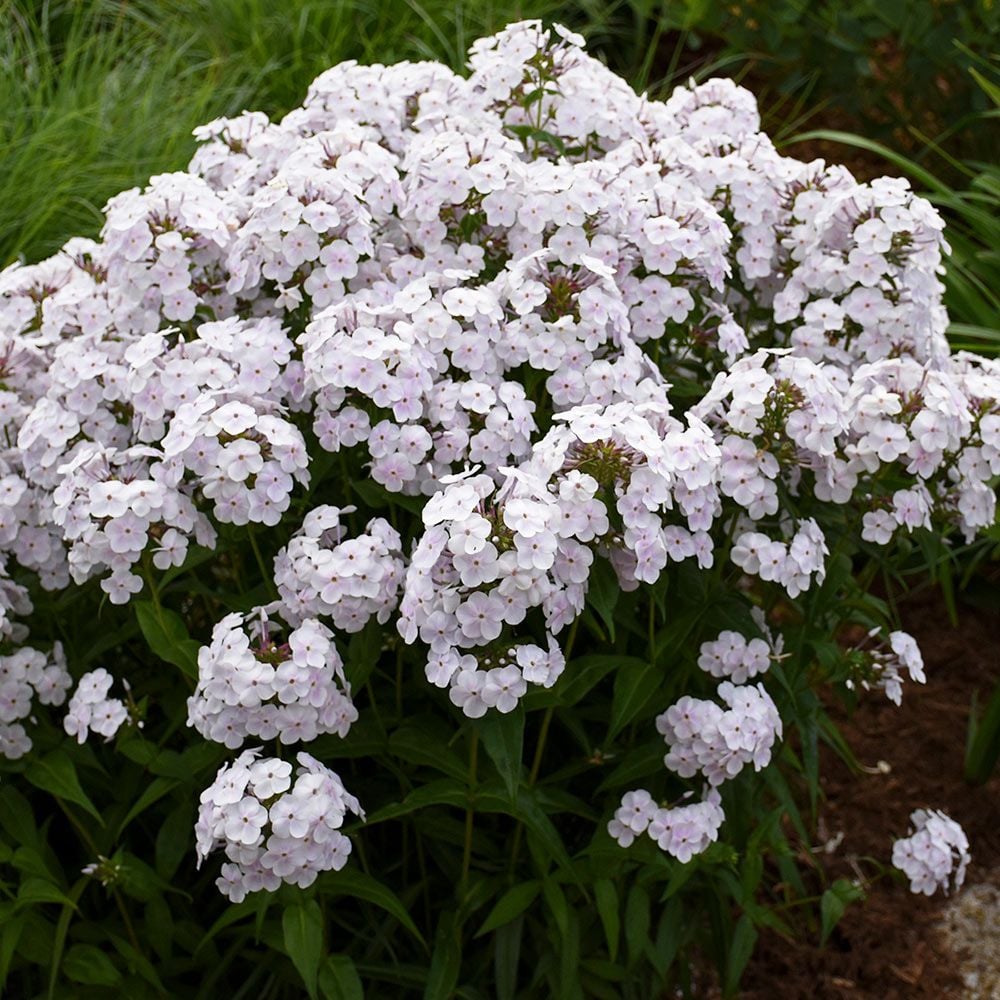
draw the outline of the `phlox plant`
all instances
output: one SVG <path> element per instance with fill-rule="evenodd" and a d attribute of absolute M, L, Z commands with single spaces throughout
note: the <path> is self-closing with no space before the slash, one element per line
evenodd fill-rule
<path fill-rule="evenodd" d="M 826 708 L 866 696 L 900 701 L 925 675 L 919 650 L 869 584 L 922 551 L 931 556 L 993 524 L 1000 459 L 1000 364 L 948 349 L 940 274 L 947 249 L 940 215 L 897 178 L 858 183 L 844 167 L 782 157 L 761 130 L 754 97 L 724 78 L 679 88 L 663 103 L 636 94 L 563 29 L 525 21 L 472 45 L 466 77 L 431 62 L 330 68 L 280 123 L 253 112 L 203 125 L 191 166 L 111 199 L 100 240 L 71 239 L 55 257 L 0 274 L 2 630 L 0 972 L 15 995 L 258 997 L 643 997 L 696 993 L 713 982 L 733 994 L 760 930 L 823 937 L 867 884 L 828 879 L 812 858 L 822 743 L 852 759 Z M 961 885 L 970 845 L 937 803 L 899 802 L 899 842 L 865 864 L 868 881 L 899 865 L 919 893 Z"/>

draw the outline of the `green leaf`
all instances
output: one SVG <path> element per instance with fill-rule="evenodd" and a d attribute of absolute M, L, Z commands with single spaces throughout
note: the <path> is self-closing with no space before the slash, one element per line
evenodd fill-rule
<path fill-rule="evenodd" d="M 231 905 L 225 908 L 209 929 L 203 934 L 194 951 L 195 956 L 212 941 L 218 933 L 230 926 L 255 915 L 260 921 L 270 902 L 270 895 L 261 893 L 250 895 L 240 903 Z"/>
<path fill-rule="evenodd" d="M 864 895 L 864 891 L 845 878 L 839 878 L 824 892 L 821 898 L 821 930 L 820 945 L 824 944 L 843 915 L 849 903 L 862 899 Z"/>
<path fill-rule="evenodd" d="M 680 898 L 674 898 L 667 902 L 663 909 L 654 944 L 651 952 L 647 953 L 661 977 L 666 977 L 669 968 L 674 961 L 681 947 L 685 931 L 683 927 L 684 908 Z"/>
<path fill-rule="evenodd" d="M 620 921 L 618 896 L 614 883 L 609 879 L 598 879 L 593 886 L 598 913 L 603 925 L 608 946 L 608 950 L 611 960 L 615 960 L 617 956 L 620 932 Z"/>
<path fill-rule="evenodd" d="M 569 909 L 567 913 L 566 927 L 563 933 L 560 948 L 560 987 L 558 995 L 561 1000 L 583 1000 L 583 992 L 579 977 L 580 955 L 579 915 L 576 909 Z"/>
<path fill-rule="evenodd" d="M 110 940 L 119 954 L 124 960 L 125 965 L 130 973 L 137 974 L 154 988 L 161 998 L 167 996 L 167 992 L 154 966 L 145 955 L 140 952 L 126 939 L 116 934 L 109 933 Z"/>
<path fill-rule="evenodd" d="M 384 636 L 384 629 L 373 619 L 365 627 L 362 631 L 352 635 L 344 662 L 345 674 L 353 689 L 359 689 L 365 684 L 376 666 L 381 655 Z"/>
<path fill-rule="evenodd" d="M 5 916 L 2 922 L 2 930 L 0 930 L 0 989 L 5 985 L 11 962 L 18 945 L 20 938 L 25 926 L 26 917 L 23 913 L 15 916 Z"/>
<path fill-rule="evenodd" d="M 561 138 L 545 130 L 529 125 L 509 125 L 506 130 L 517 136 L 526 146 L 528 138 L 534 140 L 537 144 L 544 143 L 552 147 L 558 155 L 565 155 L 565 145 Z"/>
<path fill-rule="evenodd" d="M 24 773 L 24 777 L 32 784 L 59 797 L 81 806 L 103 826 L 100 814 L 84 791 L 79 781 L 73 761 L 65 751 L 57 749 L 44 756 L 31 762 Z"/>
<path fill-rule="evenodd" d="M 18 908 L 41 903 L 57 903 L 76 909 L 75 901 L 69 897 L 53 883 L 42 878 L 30 875 L 21 882 L 18 891 L 16 904 Z"/>
<path fill-rule="evenodd" d="M 631 657 L 603 654 L 595 654 L 577 658 L 569 662 L 554 686 L 549 689 L 537 688 L 529 692 L 524 700 L 529 708 L 546 707 L 557 705 L 569 707 L 575 705 L 597 685 L 608 674 L 623 667 L 628 663 L 642 663 L 646 661 Z"/>
<path fill-rule="evenodd" d="M 674 897 L 698 871 L 702 861 L 696 857 L 686 863 L 673 865 L 671 872 L 660 901 L 667 901 Z"/>
<path fill-rule="evenodd" d="M 524 706 L 519 705 L 509 713 L 490 712 L 476 724 L 476 729 L 482 741 L 484 748 L 495 766 L 506 787 L 512 802 L 515 800 L 520 779 L 525 720 Z"/>
<path fill-rule="evenodd" d="M 366 508 L 386 509 L 397 506 L 411 513 L 420 514 L 426 498 L 409 496 L 399 493 L 391 492 L 381 485 L 373 481 L 359 477 L 351 480 L 348 487 L 359 496 Z"/>
<path fill-rule="evenodd" d="M 927 190 L 950 195 L 953 191 L 932 173 L 912 160 L 882 144 L 859 135 L 835 130 L 820 129 L 810 131 L 792 136 L 783 143 L 783 147 L 790 146 L 798 143 L 818 140 L 830 142 L 840 143 L 874 153 L 888 161 L 917 180 Z"/>
<path fill-rule="evenodd" d="M 939 564 L 939 581 L 943 600 L 952 628 L 957 629 L 959 625 L 958 615 L 954 591 L 953 572 L 950 559 L 946 555 Z"/>
<path fill-rule="evenodd" d="M 542 886 L 543 897 L 552 915 L 558 929 L 561 938 L 565 939 L 569 930 L 569 907 L 564 893 L 559 883 L 549 877 L 544 882 Z"/>
<path fill-rule="evenodd" d="M 809 833 L 796 802 L 795 797 L 779 767 L 770 767 L 763 772 L 765 782 L 781 803 L 798 836 L 804 841 L 809 841 Z M 785 753 L 791 752 L 786 743 Z"/>
<path fill-rule="evenodd" d="M 173 886 L 158 875 L 155 870 L 138 857 L 125 851 L 120 852 L 123 861 L 121 883 L 122 889 L 130 896 L 143 902 L 147 902 L 167 892 L 190 897 L 182 888 Z"/>
<path fill-rule="evenodd" d="M 363 872 L 347 867 L 338 872 L 328 873 L 322 877 L 324 891 L 328 896 L 345 895 L 365 900 L 379 907 L 392 915 L 423 944 L 424 939 L 398 896 L 375 878 Z"/>
<path fill-rule="evenodd" d="M 117 836 L 120 836 L 129 823 L 157 801 L 166 795 L 180 783 L 178 779 L 158 777 L 147 786 L 119 825 Z"/>
<path fill-rule="evenodd" d="M 362 982 L 352 959 L 344 954 L 329 957 L 320 970 L 319 985 L 322 995 L 328 1000 L 364 1000 L 364 992 Z"/>
<path fill-rule="evenodd" d="M 965 758 L 965 779 L 972 784 L 983 784 L 989 779 L 1000 757 L 1000 683 L 994 690 L 983 714 L 979 716 L 975 702 L 970 710 L 969 725 Z"/>
<path fill-rule="evenodd" d="M 49 1000 L 55 1000 L 57 995 L 56 988 L 66 937 L 71 919 L 77 908 L 76 904 L 90 880 L 84 875 L 71 888 L 68 899 L 63 908 L 56 926 L 50 972 L 48 995 Z"/>
<path fill-rule="evenodd" d="M 662 773 L 665 750 L 663 739 L 657 738 L 630 750 L 616 767 L 604 778 L 599 787 L 599 792 L 628 785 L 634 785 L 636 781 L 653 774 Z"/>
<path fill-rule="evenodd" d="M 149 601 L 132 601 L 138 623 L 150 649 L 162 659 L 178 667 L 191 678 L 197 680 L 198 676 L 198 652 L 201 645 L 191 638 L 181 617 L 171 610 L 159 606 Z"/>
<path fill-rule="evenodd" d="M 503 894 L 492 909 L 475 936 L 478 937 L 507 923 L 514 919 L 530 906 L 540 892 L 541 884 L 538 880 L 531 880 L 512 887 Z"/>
<path fill-rule="evenodd" d="M 951 323 L 946 331 L 950 340 L 954 341 L 959 338 L 968 338 L 974 341 L 987 341 L 986 345 L 978 343 L 969 346 L 982 350 L 986 346 L 996 351 L 995 342 L 1000 341 L 1000 330 L 993 328 L 973 324 L 959 323 Z"/>
<path fill-rule="evenodd" d="M 453 733 L 441 721 L 431 716 L 419 716 L 406 719 L 389 737 L 389 751 L 407 763 L 430 767 L 443 772 L 464 783 L 467 777 L 467 767 L 447 743 Z"/>
<path fill-rule="evenodd" d="M 15 844 L 23 846 L 31 846 L 36 844 L 38 836 L 30 803 L 13 785 L 7 784 L 0 789 L 0 824 L 9 833 Z"/>
<path fill-rule="evenodd" d="M 759 846 L 755 847 L 751 843 L 744 855 L 741 868 L 740 883 L 742 894 L 741 899 L 746 902 L 752 901 L 763 874 L 764 855 Z"/>
<path fill-rule="evenodd" d="M 461 971 L 461 928 L 455 911 L 447 911 L 442 916 L 438 926 L 423 1000 L 451 1000 Z"/>
<path fill-rule="evenodd" d="M 414 790 L 400 803 L 391 803 L 367 817 L 366 826 L 370 827 L 378 823 L 404 815 L 429 806 L 446 805 L 465 809 L 470 799 L 465 783 L 452 778 L 444 778 L 429 783 Z"/>
<path fill-rule="evenodd" d="M 545 849 L 547 856 L 565 870 L 576 881 L 580 880 L 574 871 L 569 854 L 556 827 L 540 806 L 533 790 L 522 788 L 519 792 L 517 804 L 517 816 L 536 839 L 539 845 Z"/>
<path fill-rule="evenodd" d="M 118 753 L 143 767 L 147 767 L 161 752 L 155 744 L 146 740 L 134 731 L 126 737 L 120 740 L 116 748 Z"/>
<path fill-rule="evenodd" d="M 190 572 L 203 564 L 216 558 L 220 553 L 214 548 L 206 548 L 193 544 L 189 549 L 186 557 L 180 566 L 172 566 L 160 574 L 159 581 L 160 589 L 165 588 L 174 580 Z"/>
<path fill-rule="evenodd" d="M 190 841 L 190 831 L 194 820 L 192 803 L 185 798 L 180 801 L 161 823 L 156 835 L 154 855 L 156 873 L 162 878 L 170 881 L 187 855 Z"/>
<path fill-rule="evenodd" d="M 652 663 L 642 661 L 626 663 L 619 671 L 615 679 L 611 713 L 611 722 L 608 737 L 609 741 L 614 739 L 628 723 L 632 721 L 646 705 L 662 683 L 664 672 L 662 668 Z"/>
<path fill-rule="evenodd" d="M 807 784 L 812 814 L 815 816 L 820 791 L 819 780 L 819 750 L 818 746 L 819 730 L 819 714 L 820 706 L 816 695 L 810 690 L 801 693 L 797 706 L 797 721 L 800 733 L 803 769 Z"/>
<path fill-rule="evenodd" d="M 524 929 L 524 916 L 519 916 L 509 923 L 498 928 L 494 936 L 495 949 L 494 958 L 495 983 L 497 1000 L 514 1000 L 517 990 L 517 975 Z"/>
<path fill-rule="evenodd" d="M 1000 109 L 1000 87 L 985 77 L 974 67 L 969 66 L 969 74 L 974 78 L 979 86 L 995 105 Z"/>
<path fill-rule="evenodd" d="M 313 899 L 287 908 L 282 917 L 284 947 L 304 982 L 310 997 L 316 998 L 319 968 L 323 958 L 324 936 L 322 914 L 318 903 Z"/>
<path fill-rule="evenodd" d="M 639 885 L 633 885 L 627 898 L 625 916 L 625 938 L 630 966 L 635 964 L 645 952 L 649 940 L 650 918 L 650 900 L 647 891 Z"/>
<path fill-rule="evenodd" d="M 705 592 L 706 581 L 698 575 L 692 579 L 684 582 L 691 588 L 692 594 L 684 593 L 682 599 L 694 597 L 698 602 L 695 607 L 673 617 L 666 626 L 656 634 L 654 642 L 653 660 L 660 663 L 669 662 L 678 656 L 687 648 L 688 639 L 710 607 L 717 615 L 725 599 L 725 592 L 717 592 L 709 597 Z"/>
<path fill-rule="evenodd" d="M 95 662 L 99 662 L 106 656 L 109 651 L 126 644 L 138 634 L 138 629 L 135 621 L 129 620 L 119 628 L 111 630 L 103 630 L 91 640 L 87 642 L 83 650 L 73 657 L 73 661 L 80 667 L 86 667 Z"/>
<path fill-rule="evenodd" d="M 149 899 L 144 908 L 144 939 L 148 940 L 160 961 L 167 961 L 171 956 L 175 935 L 175 925 L 172 912 L 164 894 L 158 894 Z"/>
<path fill-rule="evenodd" d="M 757 939 L 758 933 L 749 915 L 744 913 L 737 923 L 730 942 L 727 956 L 724 995 L 728 997 L 736 996 L 744 970 L 753 952 Z"/>
<path fill-rule="evenodd" d="M 54 884 L 62 883 L 62 874 L 51 861 L 53 861 L 52 852 L 46 850 L 44 855 L 34 848 L 26 847 L 21 847 L 16 849 L 10 861 L 13 866 L 27 875 L 34 875 Z"/>
<path fill-rule="evenodd" d="M 592 570 L 588 581 L 587 602 L 597 611 L 607 628 L 611 641 L 615 641 L 615 622 L 614 613 L 621 590 L 615 571 L 606 560 L 599 560 Z"/>
<path fill-rule="evenodd" d="M 118 985 L 122 978 L 120 972 L 102 950 L 93 945 L 76 943 L 67 950 L 62 963 L 62 970 L 65 976 L 74 982 L 87 985 L 113 987 Z"/>

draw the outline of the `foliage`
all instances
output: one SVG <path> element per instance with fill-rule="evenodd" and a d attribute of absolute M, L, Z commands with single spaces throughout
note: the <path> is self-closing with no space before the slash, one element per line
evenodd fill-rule
<path fill-rule="evenodd" d="M 965 3 L 897 0 L 821 0 L 816 4 L 797 0 L 747 0 L 729 5 L 693 0 L 673 4 L 646 0 L 629 4 L 638 24 L 651 33 L 670 29 L 684 41 L 685 51 L 678 58 L 691 61 L 702 51 L 732 63 L 760 94 L 764 105 L 784 102 L 786 123 L 790 118 L 824 117 L 842 127 L 849 123 L 868 138 L 875 138 L 897 151 L 925 161 L 933 145 L 947 145 L 961 157 L 988 159 L 994 152 L 988 132 L 979 127 L 978 116 L 992 105 L 977 83 L 977 76 L 997 84 L 996 40 L 1000 27 L 1000 11 L 988 0 Z"/>

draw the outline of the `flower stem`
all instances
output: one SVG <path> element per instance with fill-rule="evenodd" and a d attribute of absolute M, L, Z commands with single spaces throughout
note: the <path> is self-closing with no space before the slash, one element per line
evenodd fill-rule
<path fill-rule="evenodd" d="M 248 538 L 258 567 L 261 573 L 262 579 L 269 590 L 273 591 L 278 597 L 274 582 L 273 573 L 268 572 L 256 536 L 254 529 L 252 524 L 248 524 Z"/>
<path fill-rule="evenodd" d="M 549 706 L 545 711 L 541 724 L 537 743 L 528 780 L 529 787 L 534 786 L 537 780 L 554 711 L 553 706 Z"/>
<path fill-rule="evenodd" d="M 461 883 L 463 891 L 467 885 L 471 863 L 472 839 L 474 816 L 474 807 L 472 799 L 477 783 L 478 732 L 473 729 L 469 749 L 469 769 L 468 773 L 469 801 L 466 812 L 464 844 Z"/>
<path fill-rule="evenodd" d="M 533 787 L 537 781 L 554 712 L 554 706 L 550 705 L 545 711 L 542 720 L 527 783 L 529 788 Z M 515 829 L 511 853 L 510 866 L 510 873 L 513 874 L 518 858 L 523 832 L 523 823 L 519 821 Z M 565 660 L 569 663 L 581 618 L 577 617 L 571 625 L 564 653 Z"/>

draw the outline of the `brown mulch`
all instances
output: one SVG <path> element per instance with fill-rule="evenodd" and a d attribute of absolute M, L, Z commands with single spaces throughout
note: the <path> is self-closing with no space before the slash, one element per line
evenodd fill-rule
<path fill-rule="evenodd" d="M 962 825 L 969 838 L 973 858 L 966 884 L 983 881 L 1000 866 L 1000 774 L 984 786 L 972 787 L 963 782 L 963 759 L 970 704 L 976 691 L 982 704 L 1000 678 L 1000 610 L 959 605 L 959 628 L 952 627 L 939 595 L 925 590 L 900 604 L 903 626 L 915 636 L 924 655 L 928 685 L 905 684 L 901 709 L 874 694 L 866 695 L 850 720 L 841 713 L 837 721 L 860 763 L 877 771 L 880 760 L 889 763 L 888 773 L 854 774 L 830 751 L 821 766 L 825 799 L 820 807 L 821 825 L 831 837 L 843 831 L 843 841 L 827 861 L 828 877 L 855 875 L 857 868 L 870 877 L 874 870 L 869 857 L 888 865 L 893 839 L 909 832 L 909 812 L 918 807 L 941 808 Z M 866 902 L 851 905 L 824 950 L 814 940 L 793 943 L 766 931 L 745 977 L 744 1000 L 940 1000 L 963 997 L 957 956 L 949 951 L 936 928 L 945 900 L 913 895 L 904 884 L 883 877 L 872 884 Z"/>

